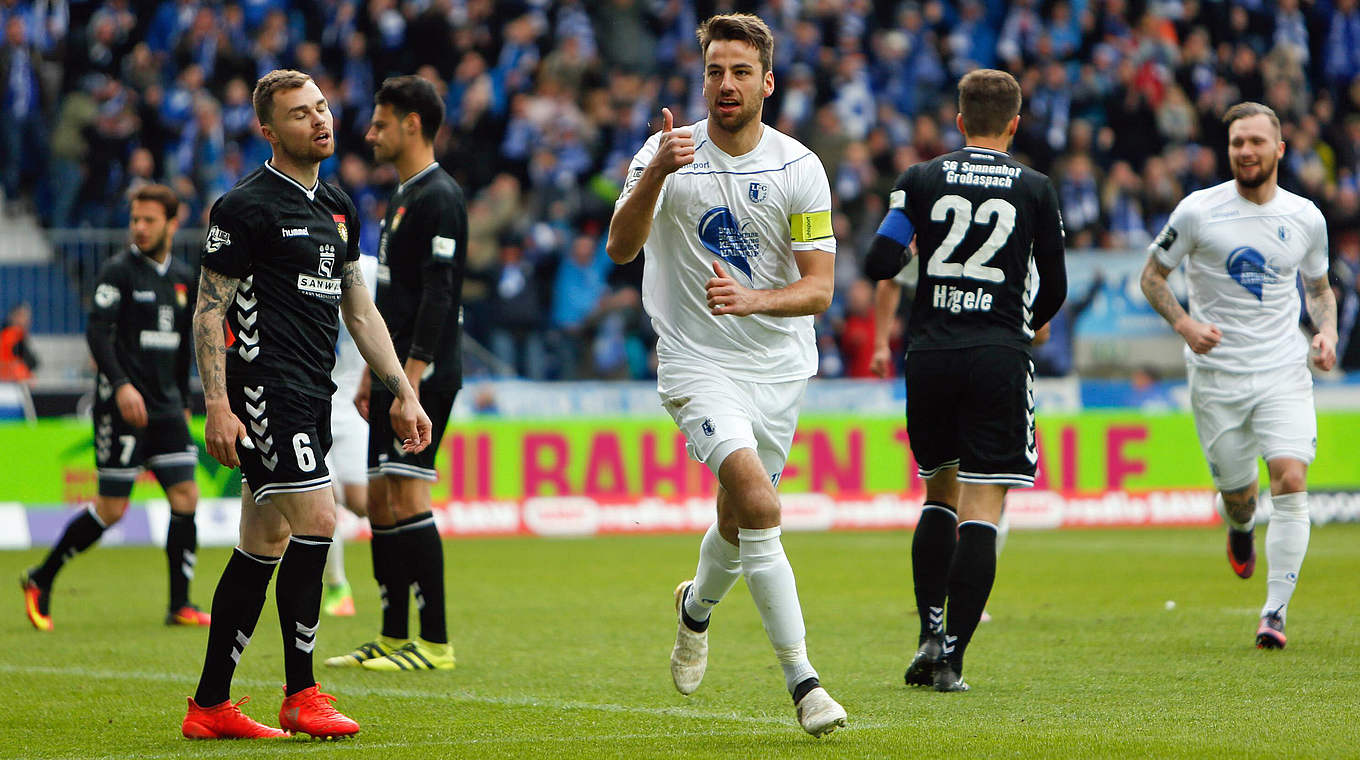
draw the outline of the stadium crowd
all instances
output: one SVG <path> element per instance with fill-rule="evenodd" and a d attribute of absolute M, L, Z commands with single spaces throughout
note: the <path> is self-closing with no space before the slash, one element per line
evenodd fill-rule
<path fill-rule="evenodd" d="M 437 83 L 448 107 L 436 154 L 468 193 L 471 230 L 464 300 L 466 333 L 529 378 L 642 377 L 651 374 L 649 327 L 640 307 L 641 262 L 615 269 L 603 251 L 603 234 L 628 161 L 658 124 L 662 105 L 672 108 L 678 125 L 704 118 L 700 57 L 692 38 L 698 20 L 727 9 L 757 12 L 774 28 L 776 91 L 766 107 L 767 120 L 816 150 L 830 175 L 839 248 L 836 303 L 819 325 L 824 375 L 866 376 L 872 348 L 872 288 L 860 273 L 860 258 L 883 212 L 885 196 L 902 169 L 958 146 L 953 89 L 960 75 L 978 66 L 1010 69 L 1023 85 L 1024 108 L 1014 153 L 1055 180 L 1071 248 L 1142 249 L 1185 194 L 1228 178 L 1222 112 L 1241 99 L 1265 102 L 1281 115 L 1287 147 L 1280 184 L 1313 199 L 1327 216 L 1341 313 L 1343 367 L 1360 368 L 1360 343 L 1349 345 L 1360 301 L 1360 5 L 1357 0 L 908 0 L 902 2 L 859 0 L 366 0 L 103 0 L 0 0 L 1 175 L 7 210 L 34 208 L 46 227 L 118 227 L 127 223 L 127 191 L 147 182 L 167 181 L 188 201 L 186 227 L 200 226 L 212 201 L 270 155 L 257 130 L 249 94 L 257 76 L 287 66 L 312 73 L 335 109 L 339 150 L 322 172 L 352 195 L 363 216 L 362 247 L 373 253 L 392 170 L 375 169 L 363 138 L 377 84 L 389 75 L 416 72 Z"/>

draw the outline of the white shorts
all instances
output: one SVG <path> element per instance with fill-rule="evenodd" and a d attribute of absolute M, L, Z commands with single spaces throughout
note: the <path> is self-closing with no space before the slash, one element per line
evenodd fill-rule
<path fill-rule="evenodd" d="M 1291 458 L 1311 464 L 1316 454 L 1317 428 L 1311 376 L 1306 366 L 1300 365 L 1249 374 L 1189 367 L 1189 387 L 1197 433 L 1216 488 L 1221 491 L 1238 491 L 1258 481 L 1258 459 Z"/>
<path fill-rule="evenodd" d="M 687 437 L 687 451 L 692 458 L 705 464 L 716 476 L 725 456 L 740 448 L 750 448 L 755 450 L 772 481 L 777 485 L 796 430 L 798 415 L 807 384 L 806 379 L 776 383 L 756 383 L 732 379 L 709 367 L 664 365 L 658 371 L 658 391 L 664 407 Z"/>
<path fill-rule="evenodd" d="M 337 394 L 332 400 L 332 446 L 326 458 L 327 466 L 334 480 L 345 485 L 368 485 L 367 469 L 369 428 L 367 423 L 359 414 L 353 403 L 353 392 L 347 395 Z"/>

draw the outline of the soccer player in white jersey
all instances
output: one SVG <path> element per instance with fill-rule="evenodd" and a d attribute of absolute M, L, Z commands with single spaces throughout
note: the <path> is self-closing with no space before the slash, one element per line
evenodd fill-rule
<path fill-rule="evenodd" d="M 764 99 L 773 94 L 773 36 L 765 22 L 749 14 L 729 14 L 708 18 L 696 32 L 704 58 L 704 92 L 709 118 L 675 129 L 670 111 L 663 108 L 663 127 L 636 154 L 611 221 L 607 250 L 614 263 L 627 264 L 646 245 L 643 298 L 658 337 L 658 389 L 663 405 L 686 435 L 690 454 L 718 477 L 717 519 L 702 539 L 696 575 L 675 589 L 678 629 L 670 664 L 675 687 L 685 695 L 697 690 L 706 668 L 710 611 L 743 576 L 780 663 L 803 729 L 818 737 L 846 724 L 846 712 L 823 689 L 805 651 L 805 629 L 793 573 L 780 542 L 780 506 L 776 488 L 793 436 L 807 380 L 817 369 L 812 316 L 825 310 L 832 299 L 835 241 L 831 231 L 829 183 L 820 160 L 806 147 L 761 122 Z"/>
<path fill-rule="evenodd" d="M 354 400 L 367 366 L 354 341 L 342 322 L 336 346 L 336 362 L 331 376 L 337 388 L 332 397 L 332 448 L 326 456 L 327 467 L 332 474 L 337 505 L 337 526 L 339 509 L 343 507 L 359 518 L 366 518 L 368 487 L 367 463 L 369 427 L 355 406 Z M 353 616 L 355 612 L 352 590 L 345 571 L 343 539 L 337 531 L 326 560 L 322 604 L 323 611 L 332 616 Z M 377 282 L 377 256 L 360 255 L 359 264 L 366 282 Z"/>
<path fill-rule="evenodd" d="M 1150 304 L 1184 337 L 1192 403 L 1198 436 L 1218 493 L 1216 504 L 1228 527 L 1227 551 L 1231 567 L 1242 579 L 1252 576 L 1255 564 L 1253 532 L 1258 486 L 1258 455 L 1267 460 L 1273 509 L 1265 544 L 1269 568 L 1267 596 L 1256 635 L 1257 648 L 1284 648 L 1286 613 L 1308 544 L 1310 526 L 1305 473 L 1315 454 L 1318 436 L 1308 364 L 1309 343 L 1300 330 L 1296 273 L 1302 275 L 1308 313 L 1319 331 L 1311 341 L 1312 362 L 1323 371 L 1331 369 L 1336 360 L 1337 309 L 1328 281 L 1328 249 L 1325 219 L 1312 202 L 1277 186 L 1277 166 L 1285 148 L 1277 115 L 1267 106 L 1246 101 L 1230 108 L 1225 115 L 1233 180 L 1195 193 L 1182 200 L 1153 244 L 1140 284 Z M 1166 275 L 1185 260 L 1189 294 L 1189 314 L 1181 307 L 1167 284 Z"/>

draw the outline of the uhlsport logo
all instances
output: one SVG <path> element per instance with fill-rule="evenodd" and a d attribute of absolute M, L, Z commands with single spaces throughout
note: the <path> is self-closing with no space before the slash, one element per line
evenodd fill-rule
<path fill-rule="evenodd" d="M 1267 263 L 1265 257 L 1257 250 L 1249 246 L 1242 246 L 1233 250 L 1227 258 L 1226 267 L 1228 274 L 1243 287 L 1255 296 L 1259 302 L 1263 299 L 1263 291 L 1265 284 L 1275 282 L 1278 277 L 1278 270 Z"/>
<path fill-rule="evenodd" d="M 698 230 L 700 240 L 707 249 L 727 262 L 736 270 L 745 274 L 748 281 L 752 280 L 752 269 L 750 260 L 759 256 L 761 252 L 759 233 L 754 230 L 752 221 L 740 222 L 727 207 L 713 207 L 703 215 L 699 223 Z"/>

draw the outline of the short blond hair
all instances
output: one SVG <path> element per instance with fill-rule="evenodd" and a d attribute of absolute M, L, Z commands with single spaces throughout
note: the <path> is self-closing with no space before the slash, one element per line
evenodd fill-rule
<path fill-rule="evenodd" d="M 1282 136 L 1282 130 L 1281 123 L 1275 111 L 1268 106 L 1257 102 L 1245 101 L 1234 105 L 1228 109 L 1223 118 L 1224 128 L 1230 128 L 1231 124 L 1238 120 L 1258 115 L 1266 115 L 1276 130 L 1277 137 Z"/>
<path fill-rule="evenodd" d="M 774 39 L 773 33 L 766 23 L 756 15 L 741 13 L 714 15 L 702 23 L 695 32 L 702 52 L 705 56 L 710 43 L 716 40 L 728 40 L 745 42 L 757 50 L 763 69 L 762 74 L 772 70 Z"/>
<path fill-rule="evenodd" d="M 298 70 L 277 69 L 267 73 L 257 81 L 252 98 L 253 105 L 258 121 L 263 125 L 272 123 L 273 98 L 276 92 L 300 88 L 313 80 L 309 75 Z"/>

